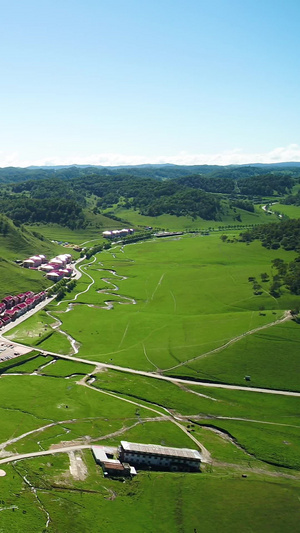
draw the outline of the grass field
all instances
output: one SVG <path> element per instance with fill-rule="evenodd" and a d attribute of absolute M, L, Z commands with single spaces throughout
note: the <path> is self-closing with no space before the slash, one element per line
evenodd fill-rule
<path fill-rule="evenodd" d="M 77 452 L 86 466 L 85 479 L 77 480 L 69 471 L 70 459 L 66 453 L 0 465 L 8 474 L 1 481 L 1 527 L 4 531 L 99 532 L 99 523 L 104 531 L 150 531 L 214 531 L 220 529 L 232 532 L 298 531 L 299 480 L 299 408 L 300 398 L 192 385 L 179 386 L 153 378 L 109 370 L 98 373 L 89 387 L 84 386 L 83 376 L 94 372 L 93 365 L 27 353 L 17 366 L 8 368 L 7 361 L 0 366 L 4 371 L 0 380 L 0 457 L 9 453 L 26 453 L 46 450 L 55 445 L 104 443 L 117 446 L 121 439 L 183 447 L 196 447 L 195 438 L 211 453 L 213 463 L 202 466 L 202 474 L 175 474 L 164 472 L 140 472 L 136 478 L 124 483 L 104 478 L 88 450 Z M 151 371 L 160 369 L 168 374 L 254 386 L 298 390 L 299 361 L 298 352 L 300 326 L 296 322 L 288 321 L 266 327 L 283 316 L 299 299 L 286 293 L 277 300 L 268 295 L 268 283 L 263 284 L 262 295 L 254 295 L 248 277 L 270 271 L 271 260 L 277 257 L 292 259 L 296 254 L 280 250 L 269 251 L 256 242 L 250 244 L 222 242 L 218 233 L 207 236 L 188 236 L 178 239 L 155 240 L 123 247 L 117 246 L 85 262 L 84 272 L 75 289 L 62 303 L 52 302 L 50 311 L 54 319 L 43 310 L 9 332 L 9 337 L 26 344 L 59 353 L 68 353 L 71 345 L 64 332 L 77 342 L 80 357 Z M 58 319 L 63 324 L 53 331 Z M 236 337 L 236 342 L 223 346 Z M 250 374 L 250 382 L 244 380 Z"/>
<path fill-rule="evenodd" d="M 269 222 L 269 219 L 259 206 L 255 206 L 255 212 L 251 213 L 237 208 L 235 211 L 225 207 L 225 212 L 218 221 L 206 220 L 199 218 L 193 219 L 190 217 L 178 217 L 174 215 L 170 215 L 166 214 L 155 217 L 151 217 L 142 215 L 139 212 L 132 209 L 126 209 L 118 207 L 114 210 L 115 214 L 120 218 L 126 219 L 133 227 L 141 227 L 150 226 L 159 229 L 164 229 L 173 231 L 202 229 L 206 230 L 209 228 L 218 228 L 225 225 L 232 226 L 239 224 L 243 225 L 258 224 Z M 235 220 L 237 216 L 240 216 L 240 221 Z"/>
<path fill-rule="evenodd" d="M 0 233 L 0 300 L 4 297 L 10 294 L 16 295 L 16 294 L 30 290 L 37 292 L 51 285 L 51 282 L 44 277 L 41 272 L 23 268 L 14 261 L 21 261 L 34 254 L 44 254 L 49 258 L 62 253 L 62 247 L 50 242 L 46 240 L 42 240 L 28 231 L 23 227 L 19 228 L 7 219 L 6 233 Z"/>
<path fill-rule="evenodd" d="M 275 213 L 277 213 L 285 215 L 290 218 L 294 218 L 296 219 L 300 218 L 300 206 L 292 205 L 286 205 L 279 203 L 273 204 L 275 205 L 270 206 L 270 210 L 271 210 Z"/>
<path fill-rule="evenodd" d="M 245 376 L 249 376 L 251 380 L 250 385 L 256 387 L 264 387 L 300 391 L 299 374 L 299 361 L 300 327 L 296 322 L 290 321 L 261 331 L 245 338 L 216 354 L 211 355 L 199 360 L 195 365 L 199 379 L 208 379 L 212 381 L 219 382 L 245 385 Z"/>
<path fill-rule="evenodd" d="M 295 254 L 280 250 L 272 251 L 266 250 L 257 241 L 248 246 L 243 243 L 223 243 L 217 234 L 206 237 L 186 237 L 179 240 L 159 240 L 115 248 L 97 255 L 97 260 L 89 264 L 86 271 L 91 277 L 83 275 L 74 292 L 68 295 L 68 299 L 76 299 L 71 311 L 64 313 L 67 303 L 53 304 L 51 312 L 63 322 L 61 329 L 69 334 L 80 346 L 79 355 L 101 361 L 145 370 L 162 369 L 171 374 L 196 376 L 202 379 L 243 383 L 245 375 L 250 375 L 254 385 L 270 387 L 296 388 L 296 373 L 287 371 L 293 364 L 296 371 L 298 363 L 296 347 L 300 330 L 296 324 L 288 323 L 271 327 L 243 337 L 229 347 L 210 355 L 205 354 L 224 345 L 234 338 L 278 320 L 284 316 L 284 311 L 294 306 L 299 299 L 286 294 L 276 300 L 268 294 L 268 283 L 263 284 L 261 296 L 254 296 L 251 283 L 247 282 L 249 276 L 260 278 L 260 272 L 270 272 L 271 260 L 276 257 L 293 258 Z M 53 335 L 42 343 L 38 333 L 36 339 L 40 347 L 53 351 L 66 348 L 58 346 L 58 339 Z M 287 360 L 280 356 L 278 367 L 282 366 L 282 372 L 276 372 L 272 365 L 272 350 L 280 351 L 281 347 L 288 352 Z M 26 322 L 16 330 L 12 330 L 10 337 L 24 342 L 28 330 Z M 264 349 L 267 342 L 269 350 Z"/>
<path fill-rule="evenodd" d="M 191 531 L 213 532 L 219 529 L 226 532 L 249 532 L 249 523 L 252 531 L 261 533 L 267 531 L 278 533 L 286 530 L 295 533 L 298 528 L 299 485 L 292 479 L 271 478 L 267 480 L 261 475 L 252 473 L 244 480 L 238 472 L 207 473 L 202 475 L 167 473 L 141 473 L 132 481 L 124 483 L 104 478 L 92 458 L 90 452 L 85 452 L 82 457 L 87 469 L 87 478 L 83 481 L 73 481 L 69 473 L 69 463 L 67 455 L 57 455 L 52 457 L 20 462 L 8 469 L 8 476 L 2 480 L 2 506 L 9 509 L 1 513 L 1 525 L 4 530 L 14 533 L 21 531 L 43 531 L 49 514 L 50 522 L 47 531 L 54 533 L 61 531 L 81 532 L 86 531 L 98 533 L 100 523 L 102 530 L 111 532 L 130 531 L 135 533 L 172 531 L 176 532 Z M 37 506 L 35 495 L 29 486 L 24 485 L 24 476 L 36 488 L 39 500 Z M 14 513 L 9 507 L 15 499 L 15 493 L 19 495 Z M 87 484 L 91 490 L 86 490 Z"/>
<path fill-rule="evenodd" d="M 102 240 L 102 232 L 108 229 L 121 227 L 122 224 L 102 215 L 92 216 L 91 214 L 91 223 L 87 228 L 72 230 L 70 228 L 56 224 L 34 224 L 25 226 L 31 231 L 37 231 L 49 240 L 53 240 L 67 242 L 78 245 L 86 241 L 101 238 Z"/>

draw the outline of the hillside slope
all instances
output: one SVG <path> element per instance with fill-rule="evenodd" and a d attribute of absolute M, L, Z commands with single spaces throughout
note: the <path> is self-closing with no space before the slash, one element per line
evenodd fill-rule
<path fill-rule="evenodd" d="M 17 260 L 22 260 L 31 255 L 38 254 L 43 254 L 48 257 L 56 255 L 62 251 L 61 247 L 52 243 L 36 233 L 34 234 L 22 227 L 20 228 L 16 227 L 11 220 L 0 214 L 0 278 L 1 282 L 0 287 L 0 298 L 10 293 L 15 294 L 27 290 L 39 291 L 49 285 L 49 282 L 37 271 L 25 269 L 14 262 Z"/>

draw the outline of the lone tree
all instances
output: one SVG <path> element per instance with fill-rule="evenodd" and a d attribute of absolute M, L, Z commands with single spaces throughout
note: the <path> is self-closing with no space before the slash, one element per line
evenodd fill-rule
<path fill-rule="evenodd" d="M 265 272 L 263 273 L 260 274 L 260 275 L 262 282 L 265 282 L 269 281 L 269 275 Z"/>
<path fill-rule="evenodd" d="M 220 236 L 220 238 L 224 243 L 228 238 L 228 236 L 223 234 L 223 235 Z"/>

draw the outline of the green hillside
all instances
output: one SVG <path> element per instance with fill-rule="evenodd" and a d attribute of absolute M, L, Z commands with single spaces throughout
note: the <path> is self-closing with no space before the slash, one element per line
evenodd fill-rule
<path fill-rule="evenodd" d="M 62 253 L 63 249 L 59 246 L 52 243 L 36 233 L 32 233 L 27 229 L 23 227 L 17 228 L 11 220 L 3 215 L 0 215 L 0 277 L 1 281 L 0 290 L 0 298 L 10 293 L 15 294 L 27 290 L 39 291 L 49 285 L 49 282 L 44 278 L 40 272 L 23 268 L 14 261 L 25 259 L 28 255 L 43 254 L 49 257 Z"/>

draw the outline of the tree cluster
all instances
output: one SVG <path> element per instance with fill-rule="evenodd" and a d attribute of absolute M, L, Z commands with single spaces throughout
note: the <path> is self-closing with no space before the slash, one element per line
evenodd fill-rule
<path fill-rule="evenodd" d="M 276 297 L 279 297 L 281 293 L 281 289 L 284 285 L 292 294 L 300 295 L 300 255 L 292 261 L 288 263 L 279 258 L 272 261 L 272 266 L 278 271 L 273 277 L 272 284 L 270 290 L 270 294 Z"/>
<path fill-rule="evenodd" d="M 289 175 L 273 174 L 271 173 L 266 175 L 254 176 L 250 178 L 240 179 L 237 184 L 238 186 L 239 192 L 241 195 L 252 196 L 264 196 L 283 195 L 291 191 L 294 184 L 293 180 Z"/>
<path fill-rule="evenodd" d="M 300 219 L 293 219 L 289 220 L 284 220 L 280 222 L 256 226 L 240 234 L 241 241 L 250 242 L 257 239 L 261 241 L 263 246 L 270 249 L 277 249 L 281 247 L 287 250 L 291 250 L 300 251 Z"/>
<path fill-rule="evenodd" d="M 81 206 L 75 201 L 66 199 L 63 197 L 59 198 L 53 197 L 42 199 L 37 199 L 19 196 L 20 195 L 5 195 L 0 197 L 0 211 L 11 218 L 16 225 L 20 225 L 26 223 L 55 223 L 67 226 L 73 229 L 79 228 L 85 226 L 85 218 Z"/>

